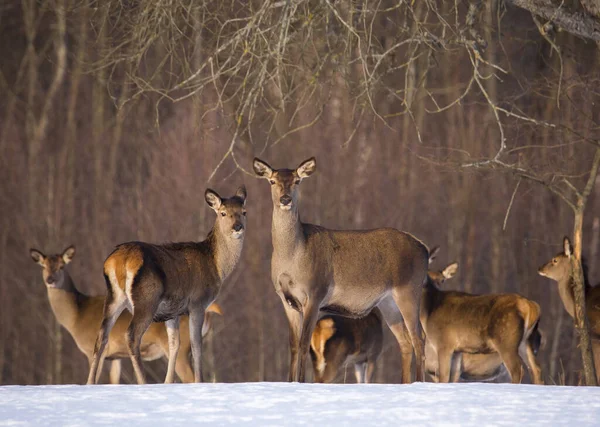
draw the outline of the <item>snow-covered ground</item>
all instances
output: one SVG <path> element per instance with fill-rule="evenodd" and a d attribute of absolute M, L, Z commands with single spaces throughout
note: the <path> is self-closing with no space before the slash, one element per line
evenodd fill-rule
<path fill-rule="evenodd" d="M 521 425 L 569 425 L 573 426 L 600 425 L 600 388 L 491 384 L 459 384 L 443 385 L 427 383 L 407 385 L 333 385 L 270 383 L 239 383 L 235 384 L 185 384 L 137 386 L 133 385 L 65 386 L 0 386 L 0 426 L 28 425 L 39 426 L 110 425 L 120 426 L 149 425 L 192 425 L 200 423 L 219 425 L 384 425 L 454 425 L 458 426 Z"/>

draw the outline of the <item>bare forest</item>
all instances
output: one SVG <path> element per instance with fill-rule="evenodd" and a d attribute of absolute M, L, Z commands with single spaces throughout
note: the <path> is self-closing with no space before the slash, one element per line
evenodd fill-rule
<path fill-rule="evenodd" d="M 1 2 L 0 13 L 0 279 L 0 384 L 47 384 L 84 383 L 89 363 L 51 311 L 40 267 L 28 256 L 31 247 L 53 255 L 74 244 L 77 253 L 67 268 L 79 292 L 101 296 L 106 290 L 101 269 L 104 261 L 118 243 L 136 240 L 159 243 L 203 240 L 214 222 L 214 213 L 203 200 L 206 187 L 229 197 L 243 183 L 247 189 L 247 233 L 240 262 L 216 299 L 223 311 L 204 340 L 204 380 L 223 382 L 286 380 L 289 362 L 288 324 L 270 277 L 272 205 L 268 186 L 252 172 L 252 158 L 258 156 L 277 168 L 293 168 L 315 155 L 317 172 L 301 186 L 301 220 L 335 229 L 392 227 L 411 232 L 430 247 L 441 246 L 435 268 L 458 261 L 458 274 L 444 286 L 476 293 L 515 292 L 540 303 L 543 341 L 538 355 L 546 384 L 583 384 L 581 334 L 562 304 L 556 283 L 538 274 L 537 269 L 562 250 L 563 236 L 572 238 L 576 256 L 584 255 L 590 284 L 600 282 L 600 181 L 596 176 L 600 155 L 600 9 L 590 0 L 457 0 L 453 1 L 239 0 L 27 0 Z M 384 327 L 384 353 L 376 365 L 375 382 L 401 382 L 400 351 L 390 332 Z M 163 382 L 167 363 L 163 360 L 145 363 L 149 382 Z M 130 363 L 125 361 L 122 382 L 135 382 Z M 337 381 L 354 382 L 354 376 L 341 373 Z"/>

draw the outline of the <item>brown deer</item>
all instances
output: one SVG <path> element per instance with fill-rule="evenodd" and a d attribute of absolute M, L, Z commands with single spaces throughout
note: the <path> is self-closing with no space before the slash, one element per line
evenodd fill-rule
<path fill-rule="evenodd" d="M 379 307 L 386 321 L 400 343 L 399 334 L 403 334 L 405 320 L 416 359 L 416 381 L 423 381 L 423 349 L 424 345 L 419 322 L 419 311 L 422 287 L 427 275 L 428 248 L 412 235 L 392 228 L 354 231 L 340 231 L 300 222 L 298 200 L 300 182 L 314 173 L 317 164 L 314 158 L 306 160 L 296 169 L 273 169 L 265 161 L 255 158 L 253 163 L 254 173 L 270 182 L 273 207 L 272 226 L 272 238 L 273 248 L 271 268 L 271 277 L 276 291 L 282 301 L 289 323 L 289 330 L 291 362 L 288 380 L 305 382 L 306 361 L 311 339 L 319 311 L 351 317 L 364 317 L 375 307 Z M 410 382 L 410 370 L 403 372 L 403 382 Z"/>
<path fill-rule="evenodd" d="M 47 256 L 37 249 L 30 249 L 31 258 L 42 267 L 42 273 L 52 311 L 60 325 L 64 327 L 74 339 L 75 343 L 91 364 L 97 331 L 102 319 L 105 296 L 87 296 L 78 291 L 66 267 L 75 256 L 75 248 L 71 245 L 61 253 Z M 125 337 L 125 333 L 132 316 L 127 312 L 118 317 L 109 337 L 106 358 L 111 360 L 110 383 L 115 384 L 120 383 L 121 359 L 129 357 Z M 142 339 L 141 352 L 143 361 L 149 361 L 161 358 L 168 354 L 168 341 L 165 325 L 161 323 L 152 323 Z M 181 342 L 181 350 L 176 361 L 175 371 L 182 382 L 193 382 L 194 376 L 188 357 L 191 349 L 189 340 L 188 319 L 185 315 L 181 322 L 182 335 Z M 222 314 L 221 309 L 215 302 L 206 310 L 203 337 L 210 329 L 212 313 Z M 97 371 L 100 375 L 101 368 Z"/>
<path fill-rule="evenodd" d="M 446 280 L 454 276 L 458 268 L 458 263 L 453 263 L 439 271 L 429 271 L 423 294 L 421 309 L 421 321 L 429 344 L 437 356 L 438 377 L 440 382 L 458 381 L 463 357 L 470 353 L 497 353 L 508 371 L 512 383 L 521 383 L 523 373 L 521 361 L 525 363 L 535 384 L 543 384 L 541 373 L 530 338 L 538 324 L 541 310 L 538 304 L 517 294 L 501 294 L 477 295 L 456 291 L 445 291 L 439 288 Z M 437 252 L 437 248 L 431 252 L 433 258 Z"/>
<path fill-rule="evenodd" d="M 559 294 L 565 308 L 569 315 L 574 318 L 575 307 L 572 274 L 571 263 L 571 258 L 573 254 L 571 243 L 568 237 L 564 237 L 563 242 L 563 252 L 558 254 L 545 264 L 538 269 L 538 273 L 557 282 Z M 592 342 L 592 349 L 594 357 L 594 363 L 599 383 L 600 381 L 600 286 L 591 287 L 587 275 L 587 266 L 583 263 L 584 271 L 585 299 L 586 309 L 586 314 L 588 317 Z"/>
<path fill-rule="evenodd" d="M 316 325 L 311 340 L 310 352 L 313 364 L 314 380 L 318 383 L 329 383 L 334 380 L 340 368 L 353 364 L 357 383 L 369 383 L 373 375 L 375 364 L 382 351 L 383 335 L 381 314 L 378 309 L 374 308 L 369 315 L 359 319 L 348 318 L 340 316 L 328 315 L 321 318 Z"/>
<path fill-rule="evenodd" d="M 246 219 L 246 187 L 240 187 L 232 198 L 223 199 L 213 190 L 207 189 L 205 193 L 206 202 L 217 213 L 213 228 L 203 242 L 174 243 L 159 245 L 140 242 L 132 242 L 121 244 L 109 255 L 104 264 L 104 274 L 108 292 L 104 307 L 102 323 L 98 334 L 87 384 L 94 384 L 99 362 L 103 356 L 109 334 L 119 315 L 127 308 L 133 315 L 127 331 L 127 345 L 138 383 L 145 384 L 145 376 L 141 366 L 140 344 L 145 331 L 153 321 L 166 321 L 169 349 L 169 361 L 165 383 L 173 382 L 175 363 L 180 346 L 179 329 L 179 317 L 189 313 L 189 332 L 191 344 L 195 382 L 202 382 L 201 354 L 203 321 L 206 309 L 217 297 L 222 284 L 235 267 L 240 257 L 243 244 Z"/>

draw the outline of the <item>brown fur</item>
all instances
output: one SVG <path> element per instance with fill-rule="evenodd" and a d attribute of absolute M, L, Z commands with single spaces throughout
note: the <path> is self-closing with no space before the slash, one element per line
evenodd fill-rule
<path fill-rule="evenodd" d="M 367 383 L 371 381 L 374 370 L 375 364 L 382 351 L 383 336 L 381 314 L 376 307 L 371 313 L 363 318 L 355 319 L 338 316 L 325 316 L 317 322 L 311 340 L 311 347 L 310 352 L 313 363 L 314 381 L 320 383 L 328 383 L 333 381 L 341 368 L 349 364 L 354 364 L 357 383 Z"/>
<path fill-rule="evenodd" d="M 205 311 L 218 295 L 221 286 L 238 262 L 242 250 L 245 225 L 245 212 L 246 190 L 241 186 L 234 196 L 224 200 L 212 190 L 206 190 L 205 197 L 207 202 L 217 215 L 213 228 L 205 240 L 201 242 L 175 243 L 158 245 L 141 242 L 130 242 L 119 245 L 105 261 L 104 270 L 108 293 L 104 309 L 103 319 L 94 349 L 94 353 L 87 384 L 94 383 L 99 362 L 104 352 L 108 336 L 115 320 L 126 307 L 133 315 L 127 332 L 129 353 L 138 383 L 145 383 L 145 378 L 141 365 L 140 345 L 142 336 L 152 321 L 166 321 L 169 344 L 169 363 L 165 383 L 173 382 L 175 367 L 174 362 L 179 351 L 179 317 L 189 313 L 189 326 L 195 382 L 202 382 L 201 354 L 203 326 Z"/>
<path fill-rule="evenodd" d="M 573 254 L 570 240 L 566 236 L 563 240 L 563 251 L 555 256 L 548 262 L 538 269 L 538 273 L 557 282 L 560 297 L 566 310 L 573 319 L 575 308 L 571 261 Z M 598 382 L 600 382 L 600 286 L 591 287 L 584 273 L 585 287 L 585 296 L 586 314 L 589 320 L 592 343 L 592 349 L 594 357 L 594 363 Z"/>
<path fill-rule="evenodd" d="M 375 307 L 381 308 L 383 316 L 400 344 L 405 320 L 411 346 L 417 356 L 416 377 L 419 382 L 423 380 L 423 343 L 418 316 L 421 290 L 427 273 L 428 251 L 427 247 L 410 234 L 389 228 L 383 229 L 352 231 L 339 231 L 301 222 L 299 217 L 298 198 L 298 188 L 301 180 L 311 175 L 316 168 L 316 161 L 312 158 L 302 163 L 297 169 L 273 169 L 263 161 L 255 158 L 253 166 L 256 174 L 270 181 L 273 207 L 271 279 L 276 291 L 283 303 L 290 329 L 290 362 L 289 381 L 305 381 L 306 358 L 310 345 L 310 340 L 320 311 L 350 317 L 363 317 Z M 403 382 L 410 382 L 410 370 L 403 372 Z"/>
<path fill-rule="evenodd" d="M 509 373 L 513 383 L 520 383 L 522 378 L 521 359 L 528 367 L 533 380 L 537 384 L 542 384 L 541 373 L 531 342 L 529 338 L 538 325 L 541 310 L 538 304 L 516 294 L 475 295 L 456 291 L 443 291 L 439 287 L 444 281 L 455 274 L 457 267 L 456 262 L 440 271 L 430 271 L 423 292 L 423 299 L 421 309 L 421 320 L 427 337 L 427 341 L 437 355 L 437 367 L 440 382 L 458 381 L 462 359 L 468 353 L 485 354 L 497 352 Z"/>
<path fill-rule="evenodd" d="M 66 268 L 74 254 L 74 248 L 70 247 L 61 254 L 46 256 L 41 252 L 35 249 L 31 250 L 32 258 L 42 266 L 43 278 L 47 288 L 49 302 L 58 322 L 69 332 L 78 347 L 91 364 L 98 327 L 101 323 L 105 296 L 91 297 L 81 294 L 76 288 Z M 117 320 L 109 336 L 105 358 L 111 361 L 111 368 L 110 383 L 119 384 L 121 359 L 129 357 L 125 333 L 131 320 L 131 314 L 125 311 Z M 168 344 L 167 333 L 163 323 L 152 323 L 142 338 L 141 353 L 143 361 L 149 361 L 168 356 Z M 184 316 L 181 323 L 182 328 L 181 351 L 176 362 L 176 373 L 182 382 L 193 382 L 193 373 L 188 357 L 191 350 L 189 338 L 188 317 Z M 215 303 L 207 309 L 205 322 L 210 325 L 211 321 L 209 312 L 222 314 L 219 306 Z M 72 248 L 72 255 L 65 259 L 64 254 Z M 209 333 L 207 328 L 204 334 Z"/>

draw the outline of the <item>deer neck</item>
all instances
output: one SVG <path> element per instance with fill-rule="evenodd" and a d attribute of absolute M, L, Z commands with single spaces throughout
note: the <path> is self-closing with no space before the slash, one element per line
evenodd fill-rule
<path fill-rule="evenodd" d="M 570 275 L 558 282 L 558 288 L 560 297 L 566 310 L 571 317 L 575 318 L 575 309 L 574 286 L 574 282 Z M 590 287 L 586 280 L 584 280 L 584 292 L 587 297 Z"/>
<path fill-rule="evenodd" d="M 70 332 L 74 329 L 80 313 L 81 302 L 86 297 L 77 290 L 68 272 L 64 271 L 63 281 L 56 287 L 47 287 L 48 298 L 53 312 L 58 322 Z"/>
<path fill-rule="evenodd" d="M 237 264 L 241 255 L 245 233 L 238 239 L 236 239 L 225 233 L 216 224 L 215 226 L 207 239 L 209 240 L 214 256 L 214 261 L 219 277 L 221 281 L 225 280 L 233 270 Z"/>
<path fill-rule="evenodd" d="M 272 240 L 274 252 L 282 255 L 292 257 L 298 245 L 304 243 L 304 235 L 297 207 L 295 204 L 290 210 L 284 211 L 277 206 L 273 206 L 272 236 Z"/>

